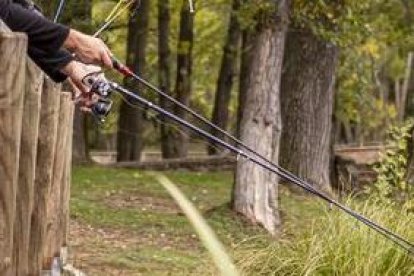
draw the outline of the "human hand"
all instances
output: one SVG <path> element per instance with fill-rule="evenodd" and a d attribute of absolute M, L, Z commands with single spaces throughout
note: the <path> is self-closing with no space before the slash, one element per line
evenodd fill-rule
<path fill-rule="evenodd" d="M 99 97 L 90 93 L 90 87 L 84 83 L 85 77 L 92 74 L 96 74 L 98 78 L 103 76 L 99 76 L 101 69 L 100 67 L 91 65 L 87 65 L 76 61 L 72 61 L 64 67 L 61 72 L 68 76 L 68 80 L 71 85 L 73 89 L 75 102 L 81 106 L 81 110 L 88 112 L 90 111 L 90 107 L 97 101 Z"/>
<path fill-rule="evenodd" d="M 102 40 L 91 36 L 89 36 L 75 30 L 71 29 L 67 38 L 63 45 L 67 49 L 75 54 L 78 59 L 84 63 L 89 64 L 93 64 L 105 66 L 112 69 L 112 54 L 111 52 Z"/>

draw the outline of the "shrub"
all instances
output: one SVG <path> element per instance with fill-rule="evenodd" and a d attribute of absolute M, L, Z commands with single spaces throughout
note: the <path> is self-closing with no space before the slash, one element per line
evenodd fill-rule
<path fill-rule="evenodd" d="M 401 126 L 392 127 L 388 134 L 388 138 L 386 143 L 388 147 L 381 157 L 381 162 L 374 169 L 378 175 L 377 179 L 373 186 L 368 188 L 367 191 L 371 198 L 374 197 L 379 203 L 402 206 L 403 209 L 412 209 L 414 206 L 414 186 L 407 183 L 408 159 L 409 154 L 408 150 L 408 141 L 411 137 L 411 132 L 414 125 L 413 121 L 410 120 Z"/>

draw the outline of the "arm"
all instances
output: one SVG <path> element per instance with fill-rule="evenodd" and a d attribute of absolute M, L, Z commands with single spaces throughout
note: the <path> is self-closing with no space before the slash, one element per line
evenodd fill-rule
<path fill-rule="evenodd" d="M 89 63 L 102 64 L 111 67 L 112 63 L 110 56 L 110 52 L 104 43 L 100 40 L 86 35 L 58 24 L 53 23 L 44 18 L 39 10 L 37 13 L 35 9 L 29 10 L 25 9 L 30 7 L 25 0 L 19 1 L 19 4 L 15 4 L 10 0 L 0 0 L 0 19 L 3 19 L 8 26 L 14 31 L 25 32 L 28 36 L 29 40 L 28 51 L 29 56 L 35 61 L 38 66 L 56 82 L 60 82 L 66 79 L 67 67 L 74 59 L 72 54 L 65 50 L 61 50 L 62 46 L 74 52 L 78 58 L 84 62 Z"/>
<path fill-rule="evenodd" d="M 20 5 L 12 3 L 11 0 L 0 0 L 0 17 L 14 32 L 23 32 L 27 34 L 29 39 L 29 47 L 33 47 L 49 54 L 58 52 L 62 47 L 67 49 L 71 52 L 75 54 L 78 59 L 85 63 L 90 63 L 108 66 L 112 68 L 111 53 L 107 47 L 100 39 L 86 35 L 82 33 L 59 24 L 52 23 L 40 15 L 31 11 L 25 9 Z"/>
<path fill-rule="evenodd" d="M 56 53 L 61 48 L 68 37 L 70 32 L 70 29 L 62 25 L 52 23 L 46 19 L 30 11 L 25 9 L 21 6 L 13 3 L 9 0 L 0 0 L 0 17 L 9 27 L 12 31 L 23 32 L 27 34 L 30 46 L 49 53 Z"/>

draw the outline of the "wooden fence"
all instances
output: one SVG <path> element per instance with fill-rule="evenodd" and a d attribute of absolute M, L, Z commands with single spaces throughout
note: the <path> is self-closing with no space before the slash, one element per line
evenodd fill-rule
<path fill-rule="evenodd" d="M 60 256 L 62 248 L 66 247 L 68 220 L 69 188 L 70 187 L 73 117 L 74 108 L 69 93 L 60 93 L 60 87 L 44 77 L 43 73 L 27 58 L 27 39 L 25 35 L 9 32 L 0 21 L 0 170 L 0 275 L 38 275 L 51 268 L 53 260 Z"/>

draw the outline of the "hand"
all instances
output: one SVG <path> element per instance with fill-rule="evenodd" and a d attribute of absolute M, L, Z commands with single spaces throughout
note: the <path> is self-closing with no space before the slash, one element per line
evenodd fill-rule
<path fill-rule="evenodd" d="M 75 54 L 78 59 L 84 63 L 89 64 L 93 64 L 100 65 L 112 68 L 112 59 L 111 61 L 112 54 L 111 52 L 102 40 L 84 34 L 75 30 L 71 29 L 67 38 L 63 45 L 66 48 Z"/>
<path fill-rule="evenodd" d="M 76 61 L 72 61 L 64 67 L 61 71 L 68 76 L 69 83 L 71 84 L 73 89 L 75 102 L 81 106 L 81 110 L 86 112 L 90 112 L 90 107 L 96 102 L 98 97 L 96 97 L 90 93 L 90 87 L 89 87 L 83 83 L 83 79 L 88 75 L 101 72 L 101 68 L 97 66 L 87 65 L 81 63 Z"/>
<path fill-rule="evenodd" d="M 90 92 L 90 88 L 86 85 L 83 83 L 83 79 L 88 75 L 92 74 L 99 73 L 101 72 L 101 68 L 97 66 L 90 65 L 86 65 L 82 63 L 75 61 L 71 61 L 71 62 L 66 65 L 66 66 L 62 68 L 61 72 L 68 76 L 72 84 L 74 84 L 75 88 L 80 91 L 80 93 L 84 94 L 88 94 Z"/>

